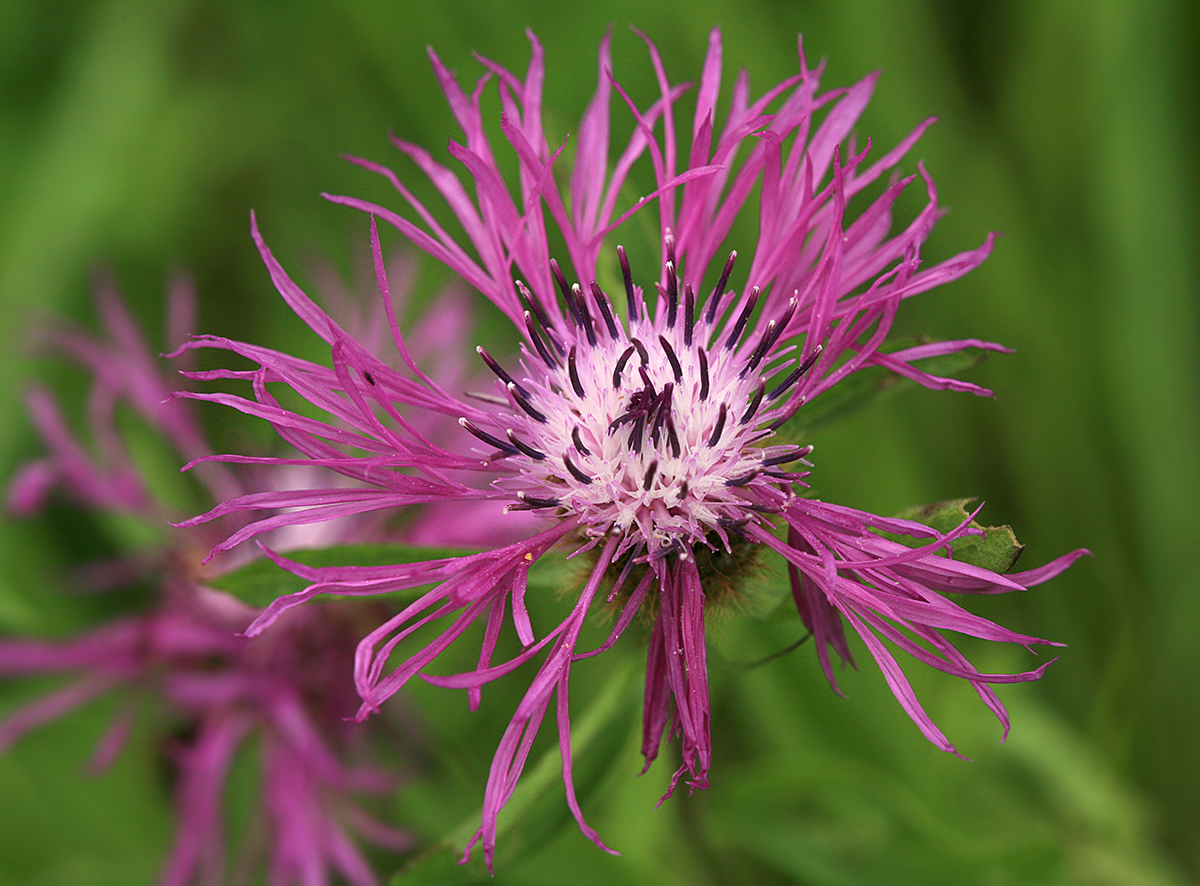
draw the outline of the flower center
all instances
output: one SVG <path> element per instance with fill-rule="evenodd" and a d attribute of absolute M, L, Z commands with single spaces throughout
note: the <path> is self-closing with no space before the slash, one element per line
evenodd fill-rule
<path fill-rule="evenodd" d="M 705 310 L 698 315 L 694 291 L 686 285 L 681 299 L 674 261 L 668 260 L 655 311 L 651 314 L 639 288 L 634 286 L 623 250 L 619 250 L 629 308 L 625 323 L 615 315 L 608 297 L 594 281 L 590 285 L 591 306 L 580 285 L 568 286 L 556 262 L 550 263 L 572 323 L 568 329 L 556 326 L 520 281 L 516 285 L 529 306 L 525 324 L 532 348 L 524 349 L 521 380 L 510 375 L 480 347 L 479 353 L 503 384 L 510 408 L 493 416 L 496 435 L 463 418 L 462 426 L 502 452 L 515 473 L 495 485 L 512 493 L 520 507 L 558 516 L 573 512 L 593 537 L 613 532 L 625 537 L 623 550 L 638 549 L 657 557 L 675 553 L 685 557 L 696 544 L 711 545 L 714 534 L 729 550 L 729 534 L 764 510 L 776 510 L 787 499 L 787 488 L 807 475 L 783 471 L 780 466 L 803 459 L 812 447 L 762 445 L 789 414 L 780 409 L 783 397 L 815 361 L 815 354 L 797 365 L 792 344 L 775 349 L 795 312 L 796 300 L 753 335 L 745 334 L 760 293 L 755 288 L 738 304 L 723 292 L 737 253 L 732 254 Z M 769 378 L 791 367 L 789 374 L 771 388 Z"/>

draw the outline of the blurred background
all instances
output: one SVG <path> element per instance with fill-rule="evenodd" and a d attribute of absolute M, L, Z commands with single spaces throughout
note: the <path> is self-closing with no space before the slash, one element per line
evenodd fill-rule
<path fill-rule="evenodd" d="M 248 236 L 252 208 L 277 256 L 303 280 L 322 259 L 348 275 L 365 254 L 366 220 L 320 199 L 319 191 L 381 197 L 377 181 L 339 159 L 344 152 L 399 165 L 388 131 L 440 152 L 458 133 L 428 65 L 427 44 L 467 82 L 480 74 L 474 51 L 523 72 L 531 27 L 547 49 L 546 111 L 564 134 L 584 109 L 596 82 L 595 46 L 611 25 L 617 78 L 649 91 L 650 67 L 631 23 L 658 43 L 673 81 L 697 78 L 712 25 L 724 30 L 726 85 L 745 66 L 756 94 L 795 71 L 798 32 L 811 62 L 828 58 L 824 87 L 849 85 L 878 68 L 883 76 L 857 133 L 885 150 L 930 114 L 940 119 L 905 161 L 905 172 L 924 160 L 949 211 L 925 251 L 930 262 L 977 245 L 990 229 L 1003 233 L 992 259 L 966 279 L 908 304 L 906 332 L 1001 341 L 1017 353 L 992 357 L 970 376 L 997 391 L 996 401 L 918 391 L 887 398 L 814 439 L 819 495 L 885 515 L 914 504 L 972 495 L 987 500 L 984 522 L 1014 525 L 1029 569 L 1078 546 L 1095 552 L 1061 577 L 1016 600 L 980 600 L 975 612 L 1069 646 L 1040 683 L 1000 689 L 1015 724 L 1008 742 L 967 686 L 911 670 L 931 712 L 972 763 L 939 753 L 910 725 L 873 667 L 845 674 L 843 699 L 826 687 L 809 647 L 758 669 L 739 665 L 798 638 L 795 621 L 756 627 L 733 617 L 714 625 L 716 758 L 710 791 L 654 807 L 673 762 L 636 780 L 640 686 L 631 677 L 583 796 L 590 820 L 623 857 L 600 854 L 569 823 L 516 826 L 495 883 L 1180 883 L 1200 881 L 1200 658 L 1195 506 L 1200 492 L 1200 374 L 1197 370 L 1197 6 L 1180 0 L 957 2 L 953 0 L 614 0 L 596 7 L 538 0 L 395 2 L 294 0 L 63 0 L 50 4 L 0 0 L 0 417 L 0 478 L 38 450 L 20 395 L 29 379 L 58 373 L 28 346 L 28 330 L 54 312 L 94 323 L 90 282 L 97 269 L 112 273 L 146 325 L 161 329 L 163 284 L 171 270 L 190 270 L 201 297 L 201 330 L 285 346 L 299 328 L 282 310 Z M 147 736 L 105 777 L 87 779 L 84 765 L 108 715 L 103 706 L 38 732 L 0 760 L 0 883 L 148 883 L 171 836 L 165 794 Z M 5 523 L 0 538 L 0 631 L 61 635 L 78 623 L 55 567 L 96 543 L 55 518 Z M 482 735 L 462 742 L 463 761 L 413 781 L 394 814 L 428 840 L 442 837 L 478 807 L 491 750 L 510 712 L 499 696 L 475 718 L 461 702 L 424 701 L 434 732 Z M 1028 668 L 1028 657 L 964 645 L 983 670 Z M 572 703 L 585 710 L 605 675 L 583 676 Z M 557 811 L 562 790 L 553 779 L 538 802 Z M 18 692 L 0 686 L 0 711 Z"/>

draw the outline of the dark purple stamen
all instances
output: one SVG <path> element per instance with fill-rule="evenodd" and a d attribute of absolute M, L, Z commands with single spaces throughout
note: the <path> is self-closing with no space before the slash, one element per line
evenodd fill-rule
<path fill-rule="evenodd" d="M 692 286 L 688 283 L 684 288 L 685 296 L 685 314 L 684 341 L 685 347 L 691 347 L 693 339 L 693 334 L 695 323 L 695 294 Z"/>
<path fill-rule="evenodd" d="M 737 256 L 737 251 L 731 251 L 720 278 L 710 297 L 708 308 L 706 314 L 706 321 L 710 326 L 714 322 L 718 306 L 722 298 Z"/>
<path fill-rule="evenodd" d="M 515 283 L 518 293 L 525 307 L 532 312 L 545 329 L 549 329 L 553 328 L 553 323 L 538 301 L 526 286 L 521 280 L 516 280 Z"/>
<path fill-rule="evenodd" d="M 632 345 L 623 352 L 614 369 L 613 378 L 613 388 L 620 388 L 620 380 L 621 374 L 636 349 Z"/>
<path fill-rule="evenodd" d="M 508 384 L 508 389 L 513 398 L 516 403 L 524 412 L 537 421 L 544 424 L 548 421 L 547 417 L 533 406 L 528 400 L 527 395 L 518 388 L 515 384 Z"/>
<path fill-rule="evenodd" d="M 572 286 L 568 285 L 559 268 L 555 276 L 562 293 L 564 302 L 571 317 L 576 326 L 582 327 L 584 321 L 578 305 L 576 296 L 579 291 L 578 285 Z M 551 260 L 552 268 L 558 269 L 556 261 Z"/>
<path fill-rule="evenodd" d="M 786 328 L 797 306 L 797 300 L 793 298 L 783 316 L 776 320 L 770 321 L 758 345 L 738 377 L 743 379 L 747 373 L 755 369 L 775 344 Z"/>
<path fill-rule="evenodd" d="M 549 262 L 550 270 L 561 293 L 564 301 L 569 305 L 571 301 L 570 287 L 556 259 L 551 258 Z"/>
<path fill-rule="evenodd" d="M 649 363 L 649 355 L 647 350 L 643 343 L 638 338 L 631 338 L 630 340 L 632 345 L 638 352 L 643 368 Z"/>
<path fill-rule="evenodd" d="M 658 465 L 657 460 L 653 460 L 648 467 L 643 482 L 643 491 L 649 491 L 654 480 Z"/>
<path fill-rule="evenodd" d="M 675 325 L 678 307 L 678 280 L 673 260 L 668 260 L 665 267 L 667 280 L 667 324 L 671 329 Z"/>
<path fill-rule="evenodd" d="M 800 472 L 796 472 L 772 470 L 763 470 L 762 475 L 790 482 L 794 482 L 809 476 L 810 472 L 804 471 Z"/>
<path fill-rule="evenodd" d="M 699 401 L 706 401 L 709 391 L 709 376 L 708 361 L 705 349 L 700 347 L 698 354 L 700 369 L 701 383 L 699 393 Z"/>
<path fill-rule="evenodd" d="M 743 378 L 759 364 L 776 337 L 777 324 L 775 320 L 768 321 L 767 327 L 756 348 L 739 374 L 739 379 Z"/>
<path fill-rule="evenodd" d="M 603 292 L 596 281 L 592 281 L 590 285 L 593 297 L 604 320 L 610 337 L 614 339 L 618 337 L 618 330 L 612 312 L 607 294 Z"/>
<path fill-rule="evenodd" d="M 654 443 L 658 443 L 663 426 L 670 416 L 671 402 L 674 387 L 673 383 L 667 383 L 661 393 L 651 403 L 648 413 L 648 419 L 652 417 L 653 421 L 651 428 L 651 438 Z"/>
<path fill-rule="evenodd" d="M 568 470 L 577 480 L 585 485 L 592 485 L 593 479 L 583 472 L 571 461 L 569 453 L 564 453 L 563 458 L 564 463 Z"/>
<path fill-rule="evenodd" d="M 517 495 L 520 500 L 530 505 L 532 509 L 551 508 L 557 507 L 561 505 L 561 499 L 535 497 L 523 492 L 518 492 Z"/>
<path fill-rule="evenodd" d="M 630 321 L 634 321 L 638 319 L 638 313 L 635 293 L 630 266 L 623 246 L 617 246 L 617 252 L 622 272 L 624 286 L 627 298 L 628 311 Z"/>
<path fill-rule="evenodd" d="M 740 477 L 727 480 L 724 484 L 728 487 L 741 487 L 746 485 L 758 476 L 761 471 L 755 470 Z"/>
<path fill-rule="evenodd" d="M 773 466 L 785 464 L 799 460 L 812 451 L 812 447 L 796 447 L 794 450 L 778 455 L 762 459 L 762 466 Z"/>
<path fill-rule="evenodd" d="M 687 481 L 682 481 L 677 489 L 678 500 L 677 503 L 681 503 L 688 495 L 689 487 Z"/>
<path fill-rule="evenodd" d="M 770 321 L 757 347 L 744 368 L 740 377 L 744 377 L 747 372 L 756 368 L 773 347 L 787 327 L 795 310 L 797 301 L 793 298 L 783 316 L 776 320 Z"/>
<path fill-rule="evenodd" d="M 722 402 L 719 412 L 716 424 L 709 438 L 708 443 L 709 446 L 715 446 L 720 437 L 725 425 L 727 414 L 727 405 Z"/>
<path fill-rule="evenodd" d="M 462 416 L 459 420 L 459 425 L 482 441 L 508 454 L 513 455 L 520 454 L 520 450 L 515 447 L 484 431 Z"/>
<path fill-rule="evenodd" d="M 626 412 L 619 416 L 611 422 L 608 429 L 609 433 L 616 431 L 620 426 L 637 420 L 644 417 L 645 413 L 644 410 L 632 410 Z"/>
<path fill-rule="evenodd" d="M 757 302 L 761 290 L 757 287 L 753 287 L 746 300 L 745 305 L 724 345 L 726 350 L 732 349 L 736 345 Z"/>
<path fill-rule="evenodd" d="M 580 429 L 577 425 L 572 432 L 572 441 L 579 452 L 584 455 L 591 455 L 590 451 L 583 442 L 580 435 Z"/>
<path fill-rule="evenodd" d="M 659 341 L 663 349 L 672 368 L 673 374 L 676 381 L 682 380 L 682 368 L 675 352 L 665 337 L 660 334 Z"/>
<path fill-rule="evenodd" d="M 746 424 L 753 417 L 762 401 L 765 391 L 766 383 L 765 379 L 760 379 L 759 383 L 753 396 L 744 413 L 739 420 L 739 424 Z"/>
<path fill-rule="evenodd" d="M 673 457 L 678 458 L 681 454 L 681 448 L 672 415 L 668 415 L 666 423 L 669 445 L 671 449 Z"/>
<path fill-rule="evenodd" d="M 524 316 L 529 337 L 545 363 L 551 368 L 556 368 L 558 364 L 554 359 L 537 331 L 536 325 L 534 324 L 532 315 L 529 311 L 525 311 Z"/>
<path fill-rule="evenodd" d="M 488 353 L 482 346 L 477 346 L 476 351 L 490 369 L 504 382 L 506 386 L 514 386 L 521 392 L 523 396 L 528 396 L 528 392 L 507 373 Z"/>
<path fill-rule="evenodd" d="M 577 395 L 582 398 L 586 395 L 577 371 L 576 354 L 576 347 L 572 346 L 568 356 L 568 374 L 572 387 Z"/>
<path fill-rule="evenodd" d="M 506 430 L 506 437 L 510 443 L 524 454 L 536 460 L 543 460 L 547 457 L 545 453 L 538 450 L 524 443 L 517 438 L 513 429 Z"/>
<path fill-rule="evenodd" d="M 568 306 L 576 320 L 576 324 L 583 329 L 590 345 L 595 346 L 597 342 L 595 331 L 589 311 L 580 286 L 575 284 L 571 286 L 572 299 Z"/>
<path fill-rule="evenodd" d="M 628 441 L 628 447 L 631 452 L 635 452 L 640 451 L 646 424 L 646 415 L 635 416 Z"/>
<path fill-rule="evenodd" d="M 819 344 L 810 356 L 799 366 L 789 374 L 782 383 L 772 390 L 768 396 L 768 401 L 775 400 L 796 383 L 814 365 L 824 348 Z"/>
<path fill-rule="evenodd" d="M 547 313 L 521 280 L 516 280 L 515 284 L 522 301 L 525 306 L 538 320 L 544 330 L 546 339 L 560 356 L 565 356 L 565 351 L 554 332 L 554 326 Z"/>
<path fill-rule="evenodd" d="M 674 384 L 668 383 L 660 394 L 655 391 L 644 368 L 639 368 L 646 386 L 642 389 L 634 392 L 628 398 L 628 410 L 613 421 L 609 426 L 610 433 L 625 424 L 632 423 L 628 444 L 630 451 L 640 451 L 643 435 L 649 426 L 652 440 L 657 443 L 664 423 L 671 423 L 670 413 Z"/>

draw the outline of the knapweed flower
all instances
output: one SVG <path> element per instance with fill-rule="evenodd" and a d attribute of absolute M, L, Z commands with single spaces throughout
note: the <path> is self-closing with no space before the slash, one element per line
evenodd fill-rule
<path fill-rule="evenodd" d="M 384 567 L 295 569 L 314 582 L 306 591 L 276 600 L 250 630 L 254 634 L 317 593 L 359 595 L 422 588 L 408 605 L 365 637 L 358 650 L 355 675 L 364 718 L 414 677 L 472 694 L 540 654 L 545 657 L 499 744 L 487 782 L 479 840 L 491 865 L 499 811 L 510 798 L 547 711 L 554 705 L 568 803 L 585 834 L 604 846 L 584 820 L 572 784 L 568 687 L 574 662 L 613 647 L 640 611 L 651 618 L 645 681 L 643 751 L 649 766 L 665 737 L 679 739 L 682 762 L 672 781 L 705 788 L 712 755 L 705 638 L 706 607 L 722 594 L 712 575 L 771 550 L 786 566 L 795 600 L 831 682 L 830 649 L 849 661 L 846 622 L 860 635 L 900 702 L 926 736 L 945 751 L 954 748 L 923 710 L 884 640 L 933 666 L 968 680 L 1007 728 L 1007 717 L 990 684 L 1035 679 L 1043 669 L 1012 675 L 980 673 L 945 637 L 946 630 L 1018 645 L 1046 643 L 974 616 L 945 594 L 1017 591 L 1061 573 L 1079 552 L 1032 571 L 1004 576 L 952 558 L 953 542 L 974 531 L 967 522 L 949 533 L 816 500 L 806 495 L 810 446 L 789 441 L 784 429 L 806 406 L 859 370 L 879 367 L 933 389 L 990 393 L 972 384 L 931 374 L 919 361 L 970 348 L 998 350 L 1000 346 L 973 339 L 884 348 L 903 300 L 957 279 L 985 260 L 993 241 L 926 268 L 920 249 L 939 214 L 934 182 L 925 171 L 899 178 L 893 171 L 930 121 L 876 160 L 849 142 L 876 79 L 822 94 L 801 50 L 799 72 L 755 99 L 743 73 L 720 114 L 721 41 L 713 31 L 688 126 L 679 120 L 686 86 L 671 83 L 655 46 L 646 40 L 659 95 L 645 108 L 629 97 L 612 72 L 608 37 L 601 43 L 597 90 L 576 130 L 560 146 L 547 141 L 542 113 L 543 51 L 531 34 L 532 59 L 523 78 L 494 63 L 469 93 L 434 55 L 433 67 L 466 140 L 448 147 L 460 173 L 408 142 L 395 142 L 439 192 L 467 240 L 461 243 L 391 170 L 367 161 L 355 162 L 386 177 L 410 206 L 412 217 L 347 196 L 329 199 L 368 212 L 380 290 L 389 299 L 376 224 L 379 218 L 461 276 L 509 317 L 521 339 L 519 355 L 507 359 L 476 349 L 495 377 L 492 390 L 464 396 L 414 362 L 393 311 L 392 336 L 407 368 L 399 373 L 329 320 L 289 277 L 253 230 L 272 280 L 284 299 L 332 349 L 332 369 L 236 342 L 205 338 L 195 345 L 225 347 L 256 362 L 253 398 L 201 394 L 268 420 L 310 460 L 360 484 L 229 500 L 193 523 L 263 507 L 291 509 L 238 529 L 215 550 L 223 551 L 272 528 L 359 513 L 439 503 L 506 502 L 509 517 L 535 515 L 541 527 L 516 542 L 474 554 Z M 538 634 L 539 601 L 527 594 L 530 569 L 554 549 L 590 553 L 590 570 L 566 619 Z M 429 671 L 435 660 L 477 620 L 486 623 L 476 669 L 450 676 Z M 647 213 L 657 215 L 660 255 L 655 267 L 634 266 L 617 240 Z M 498 85 L 503 142 L 520 172 L 507 180 L 484 120 L 484 92 L 492 80 Z M 610 638 L 595 650 L 577 646 L 586 615 L 606 600 L 617 608 Z M 928 202 L 908 225 L 893 231 L 892 206 L 919 174 Z M 426 411 L 458 418 L 459 439 L 437 444 L 418 433 L 413 421 Z M 635 164 L 648 158 L 655 180 L 648 196 L 623 204 Z M 727 253 L 735 218 L 755 203 L 759 232 Z M 282 407 L 269 391 L 278 383 L 326 413 L 324 419 Z M 507 661 L 494 661 L 498 638 L 509 622 L 525 649 Z M 623 108 L 633 132 L 624 145 L 613 145 L 614 105 Z M 847 218 L 848 201 L 891 175 L 857 217 Z"/>
<path fill-rule="evenodd" d="M 165 716 L 157 722 L 162 756 L 171 773 L 178 823 L 175 841 L 161 872 L 161 884 L 219 883 L 261 866 L 271 884 L 347 882 L 365 886 L 379 882 L 351 834 L 392 850 L 410 847 L 410 837 L 369 817 L 355 795 L 395 791 L 397 780 L 376 765 L 361 730 L 347 721 L 357 703 L 350 677 L 359 610 L 351 606 L 296 612 L 267 637 L 252 640 L 241 634 L 258 612 L 208 584 L 234 561 L 201 566 L 200 558 L 216 540 L 204 527 L 179 531 L 175 539 L 153 549 L 124 552 L 117 560 L 85 566 L 80 590 L 95 591 L 137 583 L 153 590 L 149 607 L 114 619 L 67 640 L 0 638 L 0 675 L 66 675 L 66 685 L 0 719 L 0 751 L 33 729 L 109 692 L 121 693 L 117 716 L 97 747 L 91 768 L 102 771 L 124 747 L 145 697 L 156 697 Z M 94 377 L 88 412 L 90 434 L 77 438 L 51 394 L 37 389 L 31 396 L 31 413 L 49 453 L 22 469 L 10 487 L 8 507 L 21 515 L 35 512 L 53 492 L 96 514 L 125 513 L 164 530 L 181 505 L 155 499 L 131 452 L 118 414 L 130 408 L 181 458 L 198 458 L 211 451 L 188 403 L 170 397 L 178 378 L 172 368 L 152 355 L 117 295 L 107 286 L 99 299 L 106 337 L 54 329 L 47 336 Z M 257 808 L 250 833 L 231 839 L 222 826 L 225 791 L 235 756 L 256 753 L 260 763 Z M 273 466 L 256 475 L 237 477 L 220 464 L 196 473 L 208 496 L 215 499 L 245 494 L 258 485 L 296 484 L 295 469 Z M 176 285 L 170 294 L 171 338 L 180 342 L 191 328 L 191 289 Z M 343 528 L 359 537 L 372 528 L 360 522 L 305 540 L 311 543 L 338 541 Z"/>

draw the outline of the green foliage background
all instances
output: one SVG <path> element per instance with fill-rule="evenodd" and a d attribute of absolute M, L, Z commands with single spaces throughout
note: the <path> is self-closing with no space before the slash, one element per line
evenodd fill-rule
<path fill-rule="evenodd" d="M 802 32 L 810 59 L 829 58 L 825 85 L 845 85 L 878 68 L 884 73 L 859 133 L 889 147 L 930 113 L 941 117 L 909 160 L 924 159 L 950 209 L 929 246 L 930 260 L 976 245 L 989 229 L 1004 233 L 994 256 L 971 277 L 909 305 L 906 331 L 1003 341 L 1018 353 L 992 358 L 972 376 L 998 391 L 996 402 L 920 391 L 886 399 L 817 438 L 815 481 L 823 497 L 888 515 L 913 504 L 977 494 L 988 502 L 984 522 L 1013 524 L 1031 567 L 1079 545 L 1096 555 L 1020 600 L 985 601 L 980 611 L 1018 629 L 1070 644 L 1042 682 L 1005 691 L 1016 725 L 1006 745 L 967 686 L 912 671 L 934 714 L 974 764 L 940 754 L 918 735 L 871 668 L 844 676 L 848 700 L 830 694 L 808 648 L 753 671 L 738 666 L 797 639 L 794 621 L 758 626 L 733 617 L 717 625 L 716 762 L 710 791 L 653 809 L 672 762 L 639 780 L 636 740 L 636 659 L 580 678 L 574 705 L 601 698 L 619 729 L 598 728 L 587 749 L 586 810 L 621 858 L 605 856 L 556 819 L 562 800 L 555 777 L 512 829 L 495 883 L 1177 883 L 1200 879 L 1200 844 L 1193 839 L 1200 785 L 1199 596 L 1193 549 L 1200 478 L 1200 375 L 1197 371 L 1197 84 L 1194 4 L 1149 0 L 974 2 L 895 0 L 614 0 L 591 8 L 543 0 L 372 2 L 368 0 L 67 0 L 54 4 L 2 0 L 0 11 L 0 389 L 0 477 L 37 450 L 19 395 L 29 377 L 53 372 L 25 346 L 28 328 L 51 310 L 91 320 L 89 273 L 108 267 L 147 323 L 157 323 L 166 271 L 187 267 L 199 284 L 203 330 L 284 343 L 298 328 L 283 315 L 247 234 L 251 207 L 284 265 L 302 271 L 319 254 L 347 270 L 362 253 L 364 220 L 318 198 L 319 190 L 368 195 L 378 184 L 338 159 L 340 151 L 393 162 L 387 130 L 436 149 L 457 135 L 426 61 L 427 44 L 464 77 L 477 75 L 472 49 L 523 70 L 528 25 L 547 46 L 546 103 L 565 129 L 584 107 L 595 79 L 595 44 L 612 24 L 621 82 L 648 70 L 631 22 L 658 42 L 674 80 L 697 76 L 710 26 L 723 26 L 727 75 L 744 65 L 758 90 L 795 71 L 795 33 Z M 149 883 L 171 831 L 150 737 L 140 736 L 112 773 L 89 781 L 82 768 L 108 714 L 103 704 L 33 736 L 0 760 L 0 883 Z M 496 693 L 478 717 L 425 692 L 426 726 L 459 755 L 402 795 L 396 813 L 431 841 L 448 835 L 477 808 L 489 758 L 510 703 Z M 55 566 L 94 544 L 88 525 L 55 520 L 5 524 L 0 539 L 0 629 L 64 633 L 82 617 L 62 598 Z M 976 649 L 982 669 L 1028 664 Z M 450 873 L 425 865 L 407 881 L 441 883 Z M 0 686 L 1 711 L 35 690 Z M 452 873 L 470 883 L 484 875 L 475 864 Z"/>

